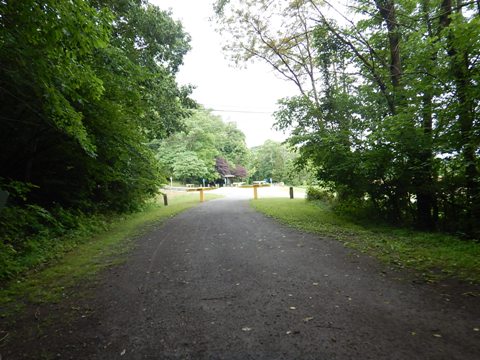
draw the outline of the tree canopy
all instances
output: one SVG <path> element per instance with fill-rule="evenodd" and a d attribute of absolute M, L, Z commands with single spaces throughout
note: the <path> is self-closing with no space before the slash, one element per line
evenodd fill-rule
<path fill-rule="evenodd" d="M 146 146 L 146 142 L 156 138 L 163 138 L 180 129 L 192 103 L 188 98 L 189 89 L 177 87 L 175 76 L 184 54 L 189 50 L 189 37 L 178 22 L 172 20 L 169 14 L 143 1 L 78 0 L 66 1 L 45 0 L 4 1 L 0 5 L 0 40 L 2 44 L 0 78 L 1 105 L 0 176 L 5 188 L 13 181 L 33 184 L 29 201 L 49 207 L 54 203 L 63 206 L 74 206 L 90 210 L 94 208 L 123 209 L 135 206 L 155 192 L 162 177 L 151 150 Z"/>
<path fill-rule="evenodd" d="M 371 206 L 382 216 L 397 223 L 413 223 L 423 229 L 441 228 L 474 236 L 479 235 L 480 196 L 479 159 L 479 111 L 480 7 L 478 2 L 442 0 L 355 0 L 345 9 L 339 9 L 332 2 L 309 0 L 253 1 L 247 0 L 217 2 L 217 18 L 220 30 L 231 33 L 226 47 L 237 62 L 253 59 L 267 62 L 282 76 L 297 85 L 299 95 L 281 100 L 276 116 L 278 128 L 293 130 L 288 143 L 300 150 L 301 162 L 315 166 L 317 177 L 337 193 L 339 199 Z"/>
<path fill-rule="evenodd" d="M 282 182 L 291 185 L 306 185 L 312 182 L 310 171 L 308 166 L 302 166 L 298 162 L 300 159 L 297 153 L 284 144 L 267 139 L 263 145 L 252 148 L 251 151 L 252 166 L 254 170 L 251 176 L 253 180 L 268 180 L 272 179 L 273 182 Z"/>
<path fill-rule="evenodd" d="M 148 142 L 163 138 L 183 128 L 183 121 L 195 104 L 188 97 L 191 89 L 177 86 L 175 75 L 188 48 L 190 39 L 180 23 L 172 19 L 170 14 L 142 0 L 21 0 L 23 1 L 0 1 L 0 130 L 0 190 L 9 192 L 8 203 L 0 211 L 0 278 L 7 277 L 25 268 L 30 252 L 48 252 L 56 237 L 71 229 L 82 228 L 81 221 L 110 213 L 136 210 L 154 195 L 164 180 L 164 175 Z"/>
<path fill-rule="evenodd" d="M 203 178 L 207 181 L 214 181 L 225 175 L 235 175 L 243 178 L 247 176 L 245 167 L 248 162 L 249 153 L 245 143 L 245 135 L 232 123 L 224 123 L 221 118 L 204 109 L 196 109 L 191 116 L 185 119 L 185 129 L 161 141 L 155 142 L 150 146 L 156 149 L 158 159 L 168 175 L 185 182 L 192 182 L 201 183 Z M 186 157 L 191 165 L 186 171 Z"/>

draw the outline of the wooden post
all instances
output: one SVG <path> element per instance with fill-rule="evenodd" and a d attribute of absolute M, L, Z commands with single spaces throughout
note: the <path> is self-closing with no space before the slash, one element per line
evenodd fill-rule
<path fill-rule="evenodd" d="M 253 187 L 254 193 L 254 199 L 257 200 L 258 198 L 257 188 L 259 187 L 254 185 Z"/>
<path fill-rule="evenodd" d="M 294 199 L 294 196 L 293 187 L 290 187 L 289 189 L 290 199 Z"/>
<path fill-rule="evenodd" d="M 204 202 L 204 192 L 203 188 L 201 189 L 200 190 L 200 202 Z"/>
<path fill-rule="evenodd" d="M 164 205 L 167 206 L 168 206 L 168 199 L 167 194 L 162 194 L 163 196 Z"/>

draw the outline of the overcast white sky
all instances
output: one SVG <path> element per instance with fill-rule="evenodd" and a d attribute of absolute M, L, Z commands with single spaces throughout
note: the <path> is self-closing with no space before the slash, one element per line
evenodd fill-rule
<path fill-rule="evenodd" d="M 171 9 L 174 18 L 181 21 L 185 29 L 192 37 L 192 50 L 188 53 L 177 77 L 179 84 L 191 84 L 196 86 L 192 97 L 207 108 L 218 110 L 227 110 L 214 113 L 222 117 L 224 121 L 233 121 L 246 135 L 247 146 L 251 147 L 263 144 L 265 140 L 270 139 L 282 142 L 287 136 L 271 129 L 274 120 L 270 113 L 276 109 L 276 101 L 283 97 L 296 95 L 296 88 L 291 84 L 278 78 L 266 64 L 249 64 L 246 69 L 237 69 L 225 58 L 221 48 L 221 37 L 213 30 L 213 24 L 208 21 L 213 12 L 212 0 L 149 0 L 164 10 Z"/>

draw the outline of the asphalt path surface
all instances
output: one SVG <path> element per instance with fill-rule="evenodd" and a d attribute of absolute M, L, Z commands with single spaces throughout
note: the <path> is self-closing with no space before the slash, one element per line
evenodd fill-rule
<path fill-rule="evenodd" d="M 54 334 L 38 338 L 35 346 L 61 358 L 86 359 L 423 359 L 480 359 L 479 307 L 477 298 L 454 293 L 454 288 L 420 282 L 407 273 L 390 269 L 367 256 L 345 248 L 338 242 L 288 228 L 252 210 L 245 199 L 225 198 L 204 203 L 175 217 L 138 239 L 138 244 L 125 263 L 105 272 L 92 297 L 81 306 L 90 310 L 68 320 L 68 325 L 58 325 Z M 12 353 L 4 359 L 18 358 Z"/>

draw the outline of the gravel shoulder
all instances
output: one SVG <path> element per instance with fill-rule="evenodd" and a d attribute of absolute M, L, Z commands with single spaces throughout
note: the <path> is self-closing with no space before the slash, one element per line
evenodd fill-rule
<path fill-rule="evenodd" d="M 480 359 L 480 305 L 475 291 L 460 284 L 430 284 L 418 281 L 408 273 L 387 268 L 375 260 L 344 247 L 338 242 L 288 228 L 252 210 L 246 201 L 234 196 L 204 203 L 173 218 L 137 240 L 137 245 L 125 263 L 111 268 L 103 273 L 96 283 L 82 285 L 63 302 L 34 309 L 12 327 L 10 338 L 0 346 L 3 359 L 273 359 Z"/>

